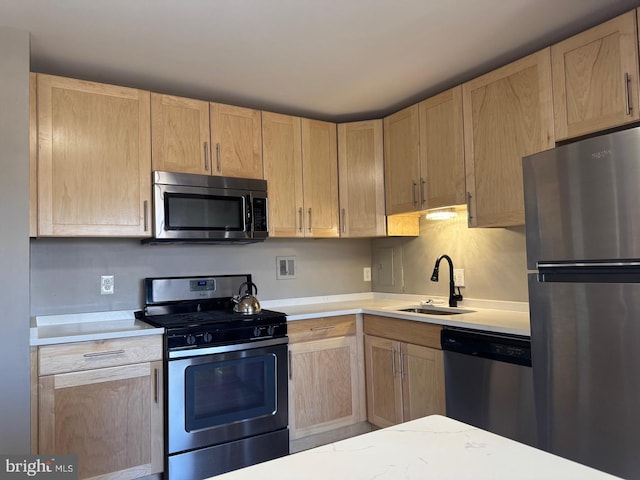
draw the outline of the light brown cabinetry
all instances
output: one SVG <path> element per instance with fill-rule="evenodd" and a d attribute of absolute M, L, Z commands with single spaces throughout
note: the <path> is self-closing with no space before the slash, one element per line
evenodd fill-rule
<path fill-rule="evenodd" d="M 30 178 L 29 182 L 30 190 L 29 210 L 30 214 L 29 227 L 29 237 L 37 237 L 38 226 L 37 199 L 37 156 L 38 142 L 37 119 L 37 78 L 35 73 L 29 73 L 29 152 Z"/>
<path fill-rule="evenodd" d="M 273 237 L 339 237 L 338 223 L 337 135 L 335 124 L 266 112 L 262 113 L 263 138 L 263 154 L 265 178 L 268 182 L 270 207 L 269 234 Z"/>
<path fill-rule="evenodd" d="M 369 422 L 382 428 L 428 415 L 445 413 L 444 378 L 443 356 L 440 347 L 440 326 L 369 315 L 365 315 L 364 322 L 365 344 L 365 365 L 367 392 L 367 411 Z"/>
<path fill-rule="evenodd" d="M 151 96 L 153 155 L 153 169 L 174 172 L 263 179 L 261 124 L 261 111 L 246 108 L 154 93 Z"/>
<path fill-rule="evenodd" d="M 78 454 L 78 478 L 130 479 L 161 472 L 163 468 L 162 336 L 155 336 L 83 342 L 38 347 L 38 454 Z"/>
<path fill-rule="evenodd" d="M 37 74 L 38 157 L 38 236 L 117 236 L 144 237 L 150 235 L 148 220 L 151 189 L 150 97 L 148 92 L 127 88 L 47 75 Z"/>
<path fill-rule="evenodd" d="M 463 204 L 466 202 L 465 193 L 464 148 L 463 123 L 462 90 L 460 85 L 419 103 L 420 154 L 420 209 L 431 209 Z"/>
<path fill-rule="evenodd" d="M 364 390 L 362 366 L 358 359 L 358 352 L 355 315 L 347 315 L 290 322 L 288 332 L 290 340 L 289 351 L 289 420 L 290 437 L 293 440 L 355 424 L 365 420 L 364 404 Z"/>
<path fill-rule="evenodd" d="M 338 124 L 338 156 L 339 178 L 340 220 L 340 237 L 368 237 L 385 236 L 386 232 L 384 188 L 383 131 L 383 120 L 366 121 Z"/>
<path fill-rule="evenodd" d="M 384 145 L 386 213 L 390 215 L 415 211 L 419 209 L 419 189 L 420 185 L 419 158 L 419 108 L 417 104 L 384 118 Z"/>
<path fill-rule="evenodd" d="M 639 80 L 638 40 L 635 11 L 631 11 L 561 42 L 551 47 L 555 126 L 557 139 L 562 140 L 637 121 L 640 119 L 640 105 L 638 100 Z"/>
<path fill-rule="evenodd" d="M 554 147 L 550 54 L 548 48 L 463 84 L 464 124 L 466 175 L 470 227 L 500 227 L 524 224 L 524 208 L 521 157 Z"/>

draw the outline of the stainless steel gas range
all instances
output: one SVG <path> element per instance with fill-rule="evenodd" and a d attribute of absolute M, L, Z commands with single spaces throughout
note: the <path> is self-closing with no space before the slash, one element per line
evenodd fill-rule
<path fill-rule="evenodd" d="M 172 480 L 197 480 L 289 454 L 287 387 L 287 327 L 285 314 L 267 310 L 246 314 L 234 312 L 232 298 L 244 282 L 251 282 L 251 275 L 219 275 L 215 276 L 153 278 L 145 279 L 146 304 L 144 310 L 136 313 L 136 318 L 165 329 L 165 478 Z"/>

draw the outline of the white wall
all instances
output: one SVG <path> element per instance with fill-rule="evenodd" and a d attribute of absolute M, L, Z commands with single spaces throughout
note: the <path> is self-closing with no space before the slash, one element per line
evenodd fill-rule
<path fill-rule="evenodd" d="M 374 281 L 373 287 L 374 291 L 390 291 L 438 296 L 448 296 L 449 275 L 447 262 L 440 263 L 440 279 L 437 283 L 429 281 L 438 255 L 447 254 L 452 258 L 455 268 L 464 268 L 466 287 L 461 291 L 466 298 L 528 302 L 525 231 L 524 227 L 502 228 L 468 228 L 465 215 L 446 221 L 438 221 L 420 220 L 420 237 L 412 238 L 372 240 L 372 248 L 374 252 L 381 247 L 389 247 L 394 249 L 397 262 L 394 269 L 396 285 L 392 287 L 381 285 Z"/>
<path fill-rule="evenodd" d="M 28 238 L 29 172 L 28 113 L 29 33 L 0 26 L 0 226 L 1 231 L 0 244 L 0 332 L 2 336 L 0 355 L 0 453 L 28 453 L 30 449 L 29 366 L 29 245 Z"/>
<path fill-rule="evenodd" d="M 262 300 L 364 292 L 371 291 L 371 282 L 363 282 L 363 267 L 370 265 L 371 240 L 343 239 L 304 240 L 269 239 L 263 243 L 237 246 L 227 245 L 141 245 L 138 239 L 55 239 L 40 238 L 31 241 L 31 314 L 36 315 L 95 311 L 140 309 L 143 304 L 142 280 L 146 277 L 192 275 L 229 274 L 251 274 L 259 289 L 258 298 Z M 295 279 L 276 280 L 276 256 L 296 256 L 298 272 Z M 115 275 L 115 293 L 111 295 L 99 295 L 100 275 Z"/>

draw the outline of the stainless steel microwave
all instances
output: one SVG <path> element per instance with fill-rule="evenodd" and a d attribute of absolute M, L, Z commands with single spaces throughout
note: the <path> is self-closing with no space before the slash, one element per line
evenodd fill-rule
<path fill-rule="evenodd" d="M 153 171 L 153 218 L 154 238 L 142 241 L 148 243 L 250 243 L 262 241 L 268 237 L 268 215 L 267 184 L 266 180 L 201 175 Z"/>

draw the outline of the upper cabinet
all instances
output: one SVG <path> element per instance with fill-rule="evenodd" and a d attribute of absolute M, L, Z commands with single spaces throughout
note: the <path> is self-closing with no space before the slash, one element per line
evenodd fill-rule
<path fill-rule="evenodd" d="M 462 89 L 458 86 L 419 103 L 420 156 L 420 209 L 429 209 L 457 205 L 465 203 L 465 180 Z"/>
<path fill-rule="evenodd" d="M 420 209 L 419 191 L 420 187 L 419 154 L 419 105 L 414 105 L 384 118 L 384 146 L 386 215 L 412 212 Z"/>
<path fill-rule="evenodd" d="M 150 235 L 148 221 L 151 186 L 150 94 L 146 91 L 60 77 L 38 74 L 37 79 L 38 154 L 38 236 L 118 236 L 141 237 Z"/>
<path fill-rule="evenodd" d="M 29 152 L 30 178 L 29 182 L 30 186 L 30 204 L 29 209 L 30 213 L 29 230 L 30 237 L 37 237 L 38 226 L 37 225 L 37 160 L 38 138 L 37 125 L 37 81 L 35 73 L 30 73 L 29 78 Z"/>
<path fill-rule="evenodd" d="M 410 213 L 465 203 L 465 186 L 462 94 L 461 87 L 456 87 L 384 118 L 385 151 L 386 205 L 388 214 Z"/>
<path fill-rule="evenodd" d="M 338 237 L 337 137 L 335 124 L 267 112 L 263 112 L 262 117 L 264 170 L 269 190 L 269 234 L 273 237 Z"/>
<path fill-rule="evenodd" d="M 208 102 L 159 94 L 151 93 L 152 142 L 152 162 L 153 170 L 198 174 L 212 174 L 212 169 L 210 141 L 209 106 Z"/>
<path fill-rule="evenodd" d="M 340 215 L 341 237 L 369 237 L 384 236 L 386 232 L 384 188 L 383 131 L 382 119 L 368 121 L 345 123 L 338 125 L 338 151 Z"/>
<path fill-rule="evenodd" d="M 550 52 L 547 48 L 468 82 L 463 85 L 465 153 L 469 227 L 501 227 L 524 224 L 524 207 L 521 157 L 554 147 Z"/>
<path fill-rule="evenodd" d="M 153 153 L 153 169 L 175 172 L 263 179 L 261 115 L 260 111 L 234 106 L 154 93 L 151 98 Z"/>
<path fill-rule="evenodd" d="M 210 103 L 211 133 L 211 138 L 213 165 L 214 174 L 235 177 L 263 179 L 262 137 L 261 118 L 261 111 L 217 103 Z"/>
<path fill-rule="evenodd" d="M 640 112 L 638 98 L 639 85 L 638 42 L 635 10 L 627 13 L 561 42 L 551 47 L 555 125 L 556 139 L 562 140 L 637 121 L 640 119 Z"/>

